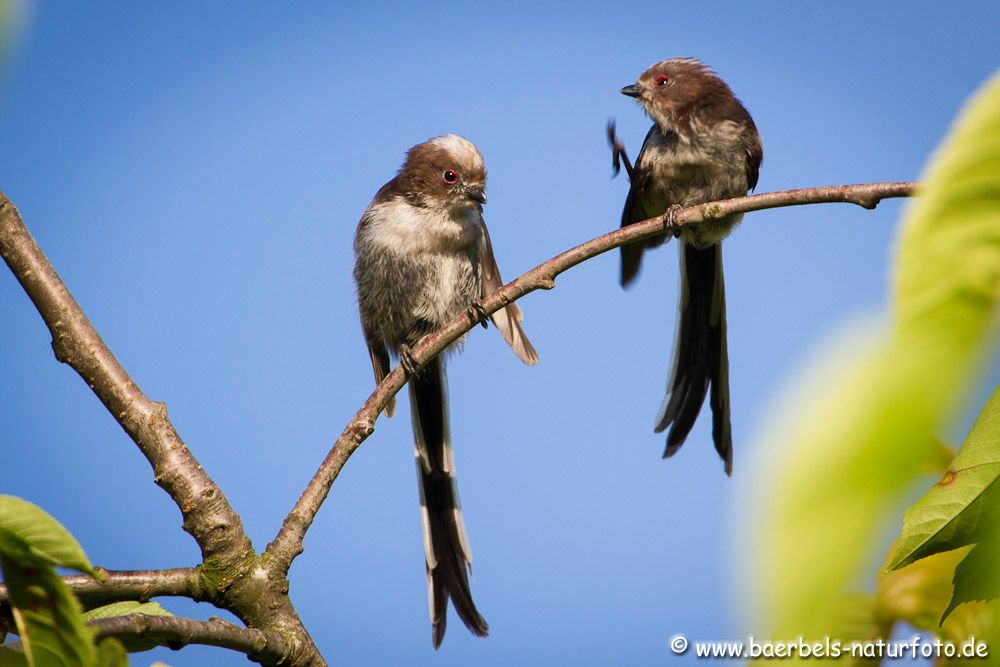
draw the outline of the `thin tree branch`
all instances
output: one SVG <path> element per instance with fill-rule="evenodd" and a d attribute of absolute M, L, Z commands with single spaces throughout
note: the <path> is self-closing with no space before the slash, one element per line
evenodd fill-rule
<path fill-rule="evenodd" d="M 205 559 L 218 559 L 224 562 L 236 562 L 253 551 L 238 516 L 216 484 L 200 466 L 175 430 L 167 415 L 166 404 L 151 401 L 133 381 L 101 338 L 24 225 L 16 207 L 0 192 L 0 253 L 40 313 L 51 333 L 53 351 L 60 362 L 67 363 L 80 375 L 139 448 L 153 468 L 156 483 L 166 491 L 182 511 L 183 527 L 198 543 Z"/>
<path fill-rule="evenodd" d="M 135 639 L 147 639 L 176 650 L 190 644 L 212 645 L 245 653 L 249 659 L 261 663 L 278 665 L 291 663 L 294 646 L 279 633 L 239 627 L 216 617 L 204 621 L 172 616 L 158 616 L 142 614 L 131 614 L 123 616 L 95 620 L 88 624 L 96 629 L 96 640 L 112 637 L 122 640 Z"/>
<path fill-rule="evenodd" d="M 681 226 L 737 213 L 789 206 L 823 203 L 853 203 L 868 209 L 874 208 L 882 199 L 912 196 L 919 186 L 912 182 L 884 182 L 879 183 L 807 188 L 761 194 L 707 203 L 676 210 L 670 215 L 657 216 L 602 235 L 552 258 L 508 283 L 481 301 L 484 314 L 489 315 L 526 294 L 539 289 L 553 289 L 558 275 L 584 261 L 620 246 L 654 236 L 675 231 L 670 225 Z M 302 541 L 335 480 L 351 455 L 374 430 L 375 421 L 389 400 L 402 388 L 406 381 L 403 370 L 398 365 L 382 381 L 361 407 L 338 437 L 265 552 L 267 566 L 277 573 L 286 573 L 293 560 L 303 551 Z M 413 358 L 421 367 L 478 324 L 466 314 L 457 317 L 439 330 L 428 335 L 412 348 Z"/>
<path fill-rule="evenodd" d="M 87 609 L 121 601 L 147 601 L 155 597 L 170 596 L 185 597 L 198 601 L 209 601 L 213 599 L 213 591 L 206 589 L 198 568 L 183 568 L 141 571 L 109 570 L 97 567 L 98 579 L 84 574 L 63 576 L 62 580 Z M 6 586 L 0 583 L 0 613 L 4 610 L 9 599 Z"/>

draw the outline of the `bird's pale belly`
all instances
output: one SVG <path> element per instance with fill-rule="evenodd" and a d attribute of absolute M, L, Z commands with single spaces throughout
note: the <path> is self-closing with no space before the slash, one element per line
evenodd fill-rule
<path fill-rule="evenodd" d="M 685 207 L 743 195 L 746 191 L 745 175 L 728 173 L 716 170 L 701 170 L 690 168 L 675 171 L 667 178 L 658 172 L 658 185 L 646 188 L 642 195 L 643 210 L 651 217 L 665 214 L 672 205 Z M 705 248 L 718 243 L 728 236 L 742 218 L 742 213 L 723 218 L 687 224 L 681 228 L 681 239 L 699 248 Z"/>
<path fill-rule="evenodd" d="M 418 297 L 413 304 L 413 316 L 438 326 L 442 326 L 468 308 L 472 301 L 480 297 L 479 274 L 468 255 L 428 254 L 421 259 L 425 267 L 424 274 L 425 279 Z"/>

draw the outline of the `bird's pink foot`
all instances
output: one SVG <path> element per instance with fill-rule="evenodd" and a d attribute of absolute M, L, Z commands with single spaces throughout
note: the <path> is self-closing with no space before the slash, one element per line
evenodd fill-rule
<path fill-rule="evenodd" d="M 403 343 L 400 347 L 400 363 L 406 375 L 412 377 L 418 374 L 420 369 L 419 364 L 414 357 L 412 350 L 409 345 Z"/>

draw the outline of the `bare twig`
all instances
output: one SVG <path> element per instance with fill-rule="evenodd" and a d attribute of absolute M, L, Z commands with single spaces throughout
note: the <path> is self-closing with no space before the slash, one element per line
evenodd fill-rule
<path fill-rule="evenodd" d="M 120 639 L 147 639 L 176 650 L 190 644 L 212 645 L 245 653 L 250 660 L 266 664 L 291 664 L 294 647 L 281 634 L 257 629 L 242 628 L 215 617 L 205 621 L 173 616 L 157 616 L 142 614 L 130 614 L 124 616 L 94 620 L 89 624 L 95 628 L 97 641 L 110 636 Z"/>
<path fill-rule="evenodd" d="M 120 601 L 147 601 L 155 597 L 170 596 L 186 597 L 198 601 L 208 601 L 214 598 L 214 591 L 206 590 L 198 568 L 183 568 L 141 571 L 108 570 L 98 567 L 98 579 L 84 574 L 61 577 L 87 609 Z M 9 601 L 6 586 L 0 583 L 0 612 Z"/>
<path fill-rule="evenodd" d="M 284 522 L 275 538 L 266 551 L 269 568 L 278 573 L 286 572 L 296 556 L 302 552 L 302 541 L 337 476 L 351 455 L 374 430 L 375 421 L 387 403 L 405 384 L 404 372 L 397 366 L 382 381 L 357 412 L 337 439 Z M 911 182 L 887 182 L 801 189 L 768 193 L 708 203 L 676 210 L 673 214 L 673 223 L 683 225 L 718 218 L 734 213 L 797 205 L 824 203 L 852 203 L 871 209 L 882 199 L 911 196 L 918 186 Z M 550 259 L 505 285 L 481 301 L 483 312 L 487 315 L 535 290 L 555 288 L 555 277 L 579 263 L 620 246 L 664 233 L 668 218 L 664 215 L 644 220 L 593 239 Z M 475 326 L 464 312 L 442 328 L 424 338 L 411 349 L 413 359 L 422 366 Z"/>

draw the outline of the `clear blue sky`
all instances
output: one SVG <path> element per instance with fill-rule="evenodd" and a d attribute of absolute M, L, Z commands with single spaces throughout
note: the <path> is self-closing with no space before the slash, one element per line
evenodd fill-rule
<path fill-rule="evenodd" d="M 0 185 L 117 356 L 151 397 L 165 401 L 180 433 L 238 510 L 258 550 L 265 546 L 346 420 L 372 390 L 371 370 L 358 325 L 351 277 L 353 228 L 375 190 L 395 173 L 407 147 L 441 133 L 457 132 L 478 143 L 489 169 L 487 220 L 507 280 L 566 248 L 617 226 L 627 183 L 612 179 L 603 126 L 612 115 L 634 156 L 649 124 L 637 105 L 616 92 L 659 58 L 694 55 L 715 67 L 757 120 L 766 150 L 758 192 L 810 185 L 914 178 L 966 96 L 1000 64 L 1000 3 L 839 3 L 658 3 L 627 8 L 616 3 L 523 3 L 517 8 L 467 4 L 278 3 L 42 3 L 30 8 L 0 91 Z M 667 463 L 651 426 L 665 383 L 675 321 L 677 259 L 672 246 L 650 255 L 637 287 L 625 293 L 617 285 L 618 255 L 600 257 L 561 277 L 556 290 L 523 299 L 526 328 L 542 358 L 534 369 L 517 362 L 495 331 L 475 330 L 450 369 L 453 423 L 462 497 L 475 556 L 474 597 L 492 627 L 490 639 L 473 639 L 453 614 L 442 651 L 432 651 L 409 419 L 382 420 L 335 485 L 293 569 L 292 597 L 329 660 L 352 665 L 667 664 L 667 638 L 679 631 L 701 639 L 738 637 L 755 624 L 736 615 L 737 565 L 745 548 L 730 538 L 737 497 L 711 447 L 708 419 L 701 419 L 682 451 Z M 95 563 L 112 569 L 194 565 L 199 553 L 137 450 L 72 370 L 54 361 L 46 329 L 7 269 L 0 271 L 0 491 L 31 499 L 69 526 Z M 763 405 L 828 331 L 855 315 L 881 308 L 899 203 L 889 202 L 872 212 L 837 205 L 752 213 L 725 246 L 736 474 L 740 476 Z M 200 648 L 136 656 L 134 663 L 245 665 L 240 655 Z M 167 600 L 169 609 L 206 618 L 213 608 Z"/>

